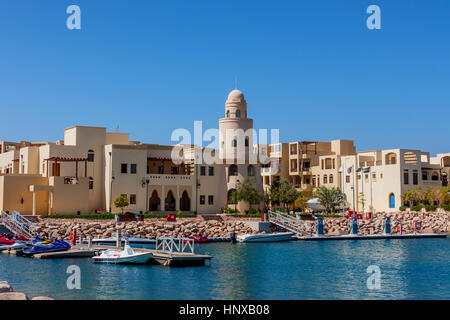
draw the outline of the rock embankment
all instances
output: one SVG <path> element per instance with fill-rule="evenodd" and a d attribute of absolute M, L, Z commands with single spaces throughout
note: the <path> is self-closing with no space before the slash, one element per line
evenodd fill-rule
<path fill-rule="evenodd" d="M 84 238 L 101 238 L 114 236 L 117 230 L 134 237 L 147 238 L 147 239 L 164 236 L 171 237 L 185 237 L 199 233 L 206 233 L 210 238 L 217 237 L 229 237 L 231 233 L 241 234 L 254 232 L 243 220 L 230 219 L 206 220 L 198 218 L 185 218 L 175 222 L 168 222 L 161 220 L 148 219 L 143 222 L 128 222 L 117 223 L 113 221 L 92 221 L 79 219 L 75 220 L 42 219 L 36 226 L 36 232 L 42 236 L 47 236 L 51 232 L 53 237 L 68 239 L 72 230 L 77 229 L 78 235 L 81 233 Z M 376 213 L 372 219 L 363 219 L 358 221 L 359 229 L 359 234 L 378 234 L 382 232 L 382 217 L 389 217 L 391 221 L 392 234 L 397 232 L 397 226 L 402 224 L 403 234 L 414 233 L 413 222 L 421 222 L 421 233 L 450 233 L 450 214 L 446 212 L 399 212 L 397 213 Z M 349 221 L 344 218 L 324 218 L 324 232 L 328 235 L 340 235 L 349 233 Z M 314 234 L 314 221 L 302 221 L 304 235 Z"/>
<path fill-rule="evenodd" d="M 54 237 L 58 237 L 68 239 L 72 230 L 76 229 L 79 236 L 80 232 L 84 238 L 102 238 L 114 236 L 117 230 L 121 230 L 122 234 L 126 234 L 130 236 L 150 239 L 156 237 L 160 237 L 164 236 L 171 237 L 187 237 L 198 233 L 207 234 L 209 238 L 216 237 L 229 237 L 231 233 L 241 234 L 254 232 L 244 221 L 231 220 L 219 221 L 216 220 L 204 221 L 196 219 L 185 219 L 175 222 L 168 222 L 147 220 L 143 222 L 136 222 L 116 223 L 115 221 L 107 222 L 91 222 L 87 221 L 83 222 L 79 221 L 75 222 L 67 221 L 48 221 L 47 219 L 40 222 L 36 227 L 35 231 L 42 236 L 48 236 L 49 232 Z"/>
<path fill-rule="evenodd" d="M 450 213 L 424 212 L 409 212 L 387 213 L 381 212 L 383 213 L 376 213 L 372 219 L 366 219 L 358 220 L 358 233 L 363 235 L 378 234 L 382 233 L 382 221 L 383 217 L 389 217 L 391 221 L 391 233 L 397 233 L 397 227 L 401 224 L 403 234 L 407 234 L 414 233 L 413 224 L 415 222 L 421 222 L 421 233 L 450 233 Z M 350 233 L 349 220 L 342 218 L 324 218 L 324 233 L 328 235 L 342 235 Z M 311 234 L 314 230 L 314 221 L 305 221 L 305 227 L 304 225 L 305 234 Z"/>
<path fill-rule="evenodd" d="M 53 298 L 41 296 L 30 299 L 23 293 L 17 292 L 16 293 L 7 281 L 0 281 L 0 300 L 54 300 Z"/>

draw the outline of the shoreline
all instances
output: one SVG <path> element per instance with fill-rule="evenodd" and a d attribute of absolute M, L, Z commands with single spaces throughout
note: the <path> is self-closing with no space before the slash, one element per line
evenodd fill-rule
<path fill-rule="evenodd" d="M 213 219 L 209 218 L 205 219 L 200 216 L 193 218 L 181 218 L 174 222 L 168 222 L 163 219 L 147 219 L 142 222 L 120 222 L 100 220 L 66 219 L 56 219 L 46 218 L 35 224 L 37 234 L 44 237 L 51 232 L 53 236 L 68 239 L 71 231 L 75 229 L 85 238 L 104 238 L 114 236 L 116 231 L 120 230 L 130 236 L 148 239 L 164 236 L 169 237 L 186 237 L 199 233 L 206 233 L 209 238 L 222 238 L 229 237 L 231 233 L 241 234 L 255 232 L 247 222 L 262 221 L 258 218 L 238 218 L 218 215 Z M 357 234 L 364 235 L 382 234 L 382 217 L 389 217 L 391 221 L 391 234 L 398 234 L 397 227 L 401 224 L 403 234 L 414 234 L 413 223 L 421 222 L 421 233 L 450 234 L 450 214 L 439 212 L 396 212 L 394 213 L 376 213 L 372 219 L 364 219 L 358 220 L 359 229 Z M 347 235 L 350 231 L 348 219 L 343 218 L 327 218 L 323 218 L 325 236 Z M 309 236 L 315 233 L 315 221 L 303 220 L 301 225 L 305 236 Z M 276 227 L 272 225 L 271 230 L 275 231 Z"/>

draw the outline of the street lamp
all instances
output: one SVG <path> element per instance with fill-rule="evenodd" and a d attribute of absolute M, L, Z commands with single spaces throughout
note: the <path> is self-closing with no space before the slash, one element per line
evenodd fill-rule
<path fill-rule="evenodd" d="M 238 178 L 236 181 L 235 197 L 235 214 L 237 214 L 237 191 L 238 185 L 240 182 L 240 181 Z"/>

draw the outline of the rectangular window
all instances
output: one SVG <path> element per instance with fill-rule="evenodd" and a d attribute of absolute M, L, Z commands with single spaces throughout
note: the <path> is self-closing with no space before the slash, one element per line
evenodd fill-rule
<path fill-rule="evenodd" d="M 214 203 L 214 196 L 213 195 L 209 195 L 208 198 L 208 203 L 209 205 L 213 205 Z"/>
<path fill-rule="evenodd" d="M 408 170 L 404 170 L 404 184 L 409 184 L 409 172 Z"/>
<path fill-rule="evenodd" d="M 150 172 L 150 166 L 147 165 L 147 174 L 151 173 Z"/>
<path fill-rule="evenodd" d="M 122 163 L 121 166 L 121 173 L 126 174 L 127 172 L 127 165 L 126 163 Z"/>
<path fill-rule="evenodd" d="M 350 183 L 350 177 L 348 174 L 346 177 L 346 183 Z"/>
<path fill-rule="evenodd" d="M 200 175 L 202 176 L 206 176 L 206 167 L 205 166 L 201 166 L 200 169 Z"/>
<path fill-rule="evenodd" d="M 135 194 L 131 194 L 130 197 L 130 203 L 131 205 L 135 205 L 136 203 L 136 196 Z"/>
<path fill-rule="evenodd" d="M 214 176 L 214 167 L 209 167 L 209 176 Z"/>
<path fill-rule="evenodd" d="M 163 174 L 164 172 L 164 167 L 162 166 L 158 166 L 158 174 Z"/>
<path fill-rule="evenodd" d="M 417 170 L 413 170 L 413 184 L 416 185 L 418 184 L 418 172 Z"/>
<path fill-rule="evenodd" d="M 200 195 L 200 205 L 205 205 L 205 196 L 204 195 Z"/>
<path fill-rule="evenodd" d="M 130 167 L 130 173 L 132 174 L 136 174 L 137 172 L 137 165 L 135 164 L 131 164 Z"/>
<path fill-rule="evenodd" d="M 179 172 L 179 168 L 177 167 L 171 167 L 171 174 L 178 174 Z"/>

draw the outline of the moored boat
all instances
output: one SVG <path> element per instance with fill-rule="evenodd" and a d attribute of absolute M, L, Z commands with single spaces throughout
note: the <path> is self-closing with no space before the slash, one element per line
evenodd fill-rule
<path fill-rule="evenodd" d="M 95 263 L 120 264 L 143 264 L 147 262 L 153 255 L 149 252 L 135 252 L 128 244 L 124 246 L 124 250 L 110 249 L 104 251 L 98 256 L 92 258 Z"/>
<path fill-rule="evenodd" d="M 276 232 L 274 233 L 269 233 L 249 234 L 245 234 L 237 235 L 237 241 L 240 242 L 248 243 L 253 242 L 276 242 L 292 240 L 294 233 L 290 232 Z"/>

